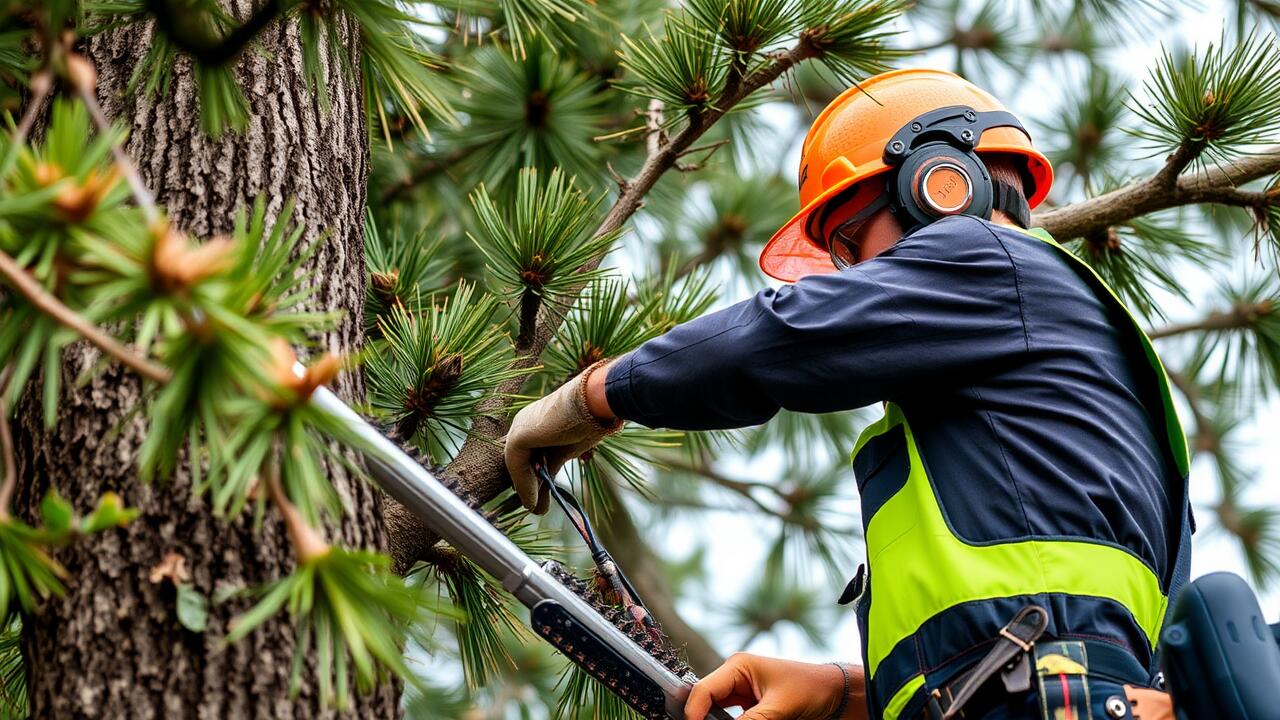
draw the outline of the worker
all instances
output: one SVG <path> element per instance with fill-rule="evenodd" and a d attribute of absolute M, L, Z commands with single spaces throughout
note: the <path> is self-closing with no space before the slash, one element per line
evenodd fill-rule
<path fill-rule="evenodd" d="M 861 665 L 816 665 L 738 654 L 695 685 L 686 704 L 687 720 L 701 720 L 711 705 L 744 707 L 747 720 L 854 718 L 1129 718 L 1131 693 L 1159 685 L 1154 650 L 1170 597 L 1188 577 L 1190 531 L 1185 438 L 1170 400 L 1167 377 L 1148 340 L 1119 300 L 1088 267 L 1031 224 L 1030 210 L 1043 201 L 1052 183 L 1052 169 L 1021 123 L 991 95 L 952 73 L 910 68 L 878 75 L 841 94 L 816 118 L 803 143 L 799 172 L 800 211 L 766 244 L 759 262 L 765 274 L 792 283 L 683 324 L 618 358 L 597 364 L 516 415 L 505 443 L 506 465 L 522 502 L 538 513 L 548 504 L 529 463 L 542 456 L 556 469 L 628 422 L 685 430 L 738 428 L 766 422 L 781 409 L 823 414 L 884 402 L 884 417 L 866 429 L 852 449 L 868 558 L 839 600 L 853 605 L 861 638 Z"/>

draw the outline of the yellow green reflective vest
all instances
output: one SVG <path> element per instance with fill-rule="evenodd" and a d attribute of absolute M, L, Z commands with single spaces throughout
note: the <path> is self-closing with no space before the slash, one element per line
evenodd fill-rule
<path fill-rule="evenodd" d="M 864 499 L 867 586 L 857 601 L 872 716 L 892 720 L 917 714 L 927 692 L 944 683 L 957 668 L 981 658 L 985 645 L 955 649 L 954 662 L 939 662 L 940 646 L 977 628 L 981 637 L 991 637 L 1030 596 L 1047 606 L 1051 613 L 1069 607 L 1076 613 L 1128 613 L 1153 650 L 1175 585 L 1162 581 L 1149 566 L 1125 548 L 1084 537 L 1035 537 L 1005 542 L 970 543 L 960 538 L 950 525 L 937 496 L 908 418 L 897 404 L 887 403 L 884 416 L 862 432 L 854 451 L 855 461 L 869 444 L 892 434 L 895 448 L 905 444 L 905 458 L 897 478 L 875 480 L 890 483 L 888 490 L 880 486 L 872 515 L 867 519 Z M 1104 305 L 1126 319 L 1147 360 L 1144 371 L 1153 374 L 1163 402 L 1165 449 L 1182 475 L 1184 504 L 1188 460 L 1186 442 L 1170 397 L 1167 375 L 1148 338 L 1106 283 L 1087 266 L 1040 229 L 1025 234 L 1056 247 Z M 1185 564 L 1189 548 L 1186 512 L 1183 508 L 1182 531 L 1172 527 L 1170 542 L 1178 544 L 1179 565 Z"/>

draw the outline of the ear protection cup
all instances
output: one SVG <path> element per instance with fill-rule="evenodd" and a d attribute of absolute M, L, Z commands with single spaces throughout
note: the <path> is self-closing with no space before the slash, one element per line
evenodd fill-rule
<path fill-rule="evenodd" d="M 991 217 L 993 205 L 993 190 L 991 178 L 985 164 L 971 151 L 963 151 L 943 142 L 932 142 L 914 149 L 903 161 L 901 166 L 889 177 L 891 205 L 904 228 L 909 230 L 951 215 L 971 215 L 987 219 Z"/>
<path fill-rule="evenodd" d="M 988 169 L 975 151 L 984 131 L 997 127 L 1012 127 L 1025 132 L 1018 120 L 1010 113 L 1001 110 L 978 112 L 968 106 L 948 106 L 921 114 L 899 129 L 886 144 L 881 160 L 892 169 L 885 181 L 891 207 L 905 230 L 909 231 L 947 216 L 963 214 L 990 219 L 997 198 Z"/>

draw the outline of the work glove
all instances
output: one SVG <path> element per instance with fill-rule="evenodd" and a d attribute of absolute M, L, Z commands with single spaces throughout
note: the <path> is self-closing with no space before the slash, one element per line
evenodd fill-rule
<path fill-rule="evenodd" d="M 586 381 L 590 373 L 604 365 L 604 360 L 590 367 L 548 395 L 530 404 L 517 413 L 505 438 L 504 458 L 514 487 L 523 505 L 536 514 L 546 513 L 549 503 L 549 494 L 533 471 L 532 462 L 539 461 L 545 463 L 548 473 L 553 477 L 565 463 L 582 455 L 608 436 L 620 430 L 623 421 L 604 422 L 592 415 L 586 401 Z"/>

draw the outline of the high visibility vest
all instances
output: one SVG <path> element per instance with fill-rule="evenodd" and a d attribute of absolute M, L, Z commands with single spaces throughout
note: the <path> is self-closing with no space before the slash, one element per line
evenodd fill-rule
<path fill-rule="evenodd" d="M 1051 595 L 1066 603 L 1075 598 L 1108 599 L 1126 608 L 1154 650 L 1174 586 L 1163 581 L 1131 550 L 1085 537 L 1035 538 L 973 545 L 958 537 L 949 525 L 932 486 L 907 417 L 899 406 L 888 402 L 883 418 L 862 432 L 854 452 L 855 461 L 870 443 L 905 442 L 905 464 L 898 450 L 896 477 L 882 477 L 879 471 L 863 492 L 868 577 L 866 589 L 856 603 L 873 716 L 894 720 L 907 711 L 916 712 L 928 692 L 947 681 L 943 673 L 956 668 L 922 668 L 910 646 L 930 639 L 918 636 L 946 631 L 936 626 L 940 615 L 963 605 L 966 613 L 981 612 L 983 604 L 996 605 L 1000 599 Z M 1170 543 L 1178 543 L 1178 567 L 1171 575 L 1184 574 L 1189 555 L 1189 532 L 1185 490 L 1189 464 L 1185 437 L 1171 399 L 1167 375 L 1147 336 L 1108 286 L 1092 269 L 1059 245 L 1041 229 L 1026 233 L 1057 248 L 1103 303 L 1129 319 L 1163 401 L 1167 451 L 1182 479 L 1178 497 L 1183 498 L 1182 529 L 1170 528 Z M 1009 617 L 1002 617 L 988 630 L 992 636 Z M 868 498 L 873 483 L 878 482 L 874 498 Z"/>

